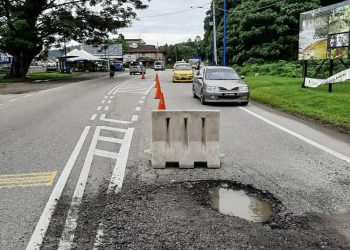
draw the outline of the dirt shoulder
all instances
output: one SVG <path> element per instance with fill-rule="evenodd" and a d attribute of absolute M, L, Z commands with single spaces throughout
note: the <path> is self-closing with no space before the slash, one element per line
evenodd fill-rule
<path fill-rule="evenodd" d="M 69 78 L 58 79 L 47 81 L 24 82 L 22 82 L 10 83 L 2 87 L 0 87 L 0 94 L 4 95 L 9 94 L 20 94 L 33 92 L 50 89 L 53 88 L 65 85 L 66 84 L 96 79 L 98 78 L 107 76 L 109 74 L 106 72 L 95 72 L 93 73 L 84 73 L 80 75 Z"/>

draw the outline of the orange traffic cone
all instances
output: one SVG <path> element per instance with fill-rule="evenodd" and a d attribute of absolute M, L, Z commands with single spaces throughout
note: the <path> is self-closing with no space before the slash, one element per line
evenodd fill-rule
<path fill-rule="evenodd" d="M 163 92 L 161 92 L 161 96 L 160 101 L 158 106 L 158 110 L 166 110 L 166 105 L 165 104 Z"/>
<path fill-rule="evenodd" d="M 160 99 L 161 97 L 161 89 L 159 81 L 158 81 L 156 85 L 157 86 L 155 95 L 154 99 Z"/>
<path fill-rule="evenodd" d="M 140 79 L 145 80 L 146 79 L 145 76 L 144 72 L 142 70 L 142 78 Z"/>

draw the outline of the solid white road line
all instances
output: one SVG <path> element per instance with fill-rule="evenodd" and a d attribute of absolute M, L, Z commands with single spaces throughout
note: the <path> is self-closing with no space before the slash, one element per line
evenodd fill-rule
<path fill-rule="evenodd" d="M 36 227 L 27 246 L 26 250 L 39 250 L 40 248 L 46 233 L 56 206 L 59 199 L 65 186 L 72 169 L 84 143 L 89 132 L 91 126 L 87 126 L 84 130 L 68 161 L 65 166 L 54 188 L 42 214 Z"/>
<path fill-rule="evenodd" d="M 68 215 L 66 219 L 64 228 L 58 249 L 62 250 L 71 249 L 73 243 L 74 237 L 74 232 L 76 228 L 77 224 L 79 209 L 83 196 L 88 177 L 92 163 L 94 154 L 97 144 L 101 128 L 100 127 L 96 127 L 87 155 L 76 186 L 69 211 L 68 210 Z"/>
<path fill-rule="evenodd" d="M 10 102 L 13 102 L 19 99 L 17 98 L 16 99 L 12 99 L 8 101 Z"/>
<path fill-rule="evenodd" d="M 141 107 L 136 107 L 135 110 L 136 111 L 138 112 L 141 111 Z"/>
<path fill-rule="evenodd" d="M 112 122 L 112 123 L 125 124 L 129 124 L 132 122 L 117 120 L 111 119 L 107 119 L 105 114 L 102 114 L 100 118 L 101 121 Z"/>
<path fill-rule="evenodd" d="M 98 106 L 97 110 L 99 111 L 103 108 L 101 106 Z"/>
<path fill-rule="evenodd" d="M 136 79 L 137 78 L 132 78 L 134 79 L 130 79 L 125 81 L 121 83 L 120 83 L 111 90 L 109 91 L 107 95 L 111 95 L 115 90 L 120 88 L 129 82 L 130 82 Z"/>
<path fill-rule="evenodd" d="M 109 110 L 109 106 L 106 106 L 104 110 L 107 111 Z"/>
<path fill-rule="evenodd" d="M 93 121 L 95 120 L 98 115 L 97 114 L 93 114 L 90 120 Z"/>
<path fill-rule="evenodd" d="M 136 115 L 133 115 L 132 118 L 132 122 L 134 122 L 138 121 L 138 117 L 140 116 Z"/>
<path fill-rule="evenodd" d="M 155 84 L 156 83 L 153 83 L 146 92 L 145 95 L 148 95 L 153 88 L 154 88 Z"/>
<path fill-rule="evenodd" d="M 124 139 L 124 143 L 122 144 L 119 152 L 119 156 L 116 163 L 110 182 L 108 190 L 108 193 L 110 193 L 114 190 L 117 193 L 121 190 L 125 174 L 125 171 L 127 162 L 132 139 L 134 130 L 134 128 L 129 128 L 126 133 Z"/>
<path fill-rule="evenodd" d="M 24 98 L 29 97 L 34 95 L 32 94 L 27 94 L 29 95 L 25 95 Z"/>
<path fill-rule="evenodd" d="M 336 157 L 349 163 L 350 163 L 350 157 L 348 157 L 331 149 L 316 142 L 288 129 L 261 116 L 251 111 L 246 108 L 241 107 L 239 108 L 259 119 L 293 136 L 315 147 L 332 155 Z"/>

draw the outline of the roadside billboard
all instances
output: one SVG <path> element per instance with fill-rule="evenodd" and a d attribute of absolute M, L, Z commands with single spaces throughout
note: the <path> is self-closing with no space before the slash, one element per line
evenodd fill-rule
<path fill-rule="evenodd" d="M 332 5 L 314 10 L 303 13 L 300 16 L 299 50 L 299 60 L 314 60 L 337 59 L 350 59 L 349 52 L 350 12 L 350 0 L 338 4 Z"/>

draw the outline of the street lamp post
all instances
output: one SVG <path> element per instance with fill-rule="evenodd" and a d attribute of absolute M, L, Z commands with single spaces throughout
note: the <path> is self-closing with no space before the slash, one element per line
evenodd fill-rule
<path fill-rule="evenodd" d="M 224 0 L 224 26 L 223 43 L 223 65 L 225 66 L 227 65 L 226 58 L 226 30 L 227 8 L 227 0 Z"/>
<path fill-rule="evenodd" d="M 216 23 L 215 4 L 215 0 L 213 0 L 213 45 L 214 49 L 213 47 L 214 53 L 214 65 L 217 65 L 217 51 L 216 34 Z"/>

